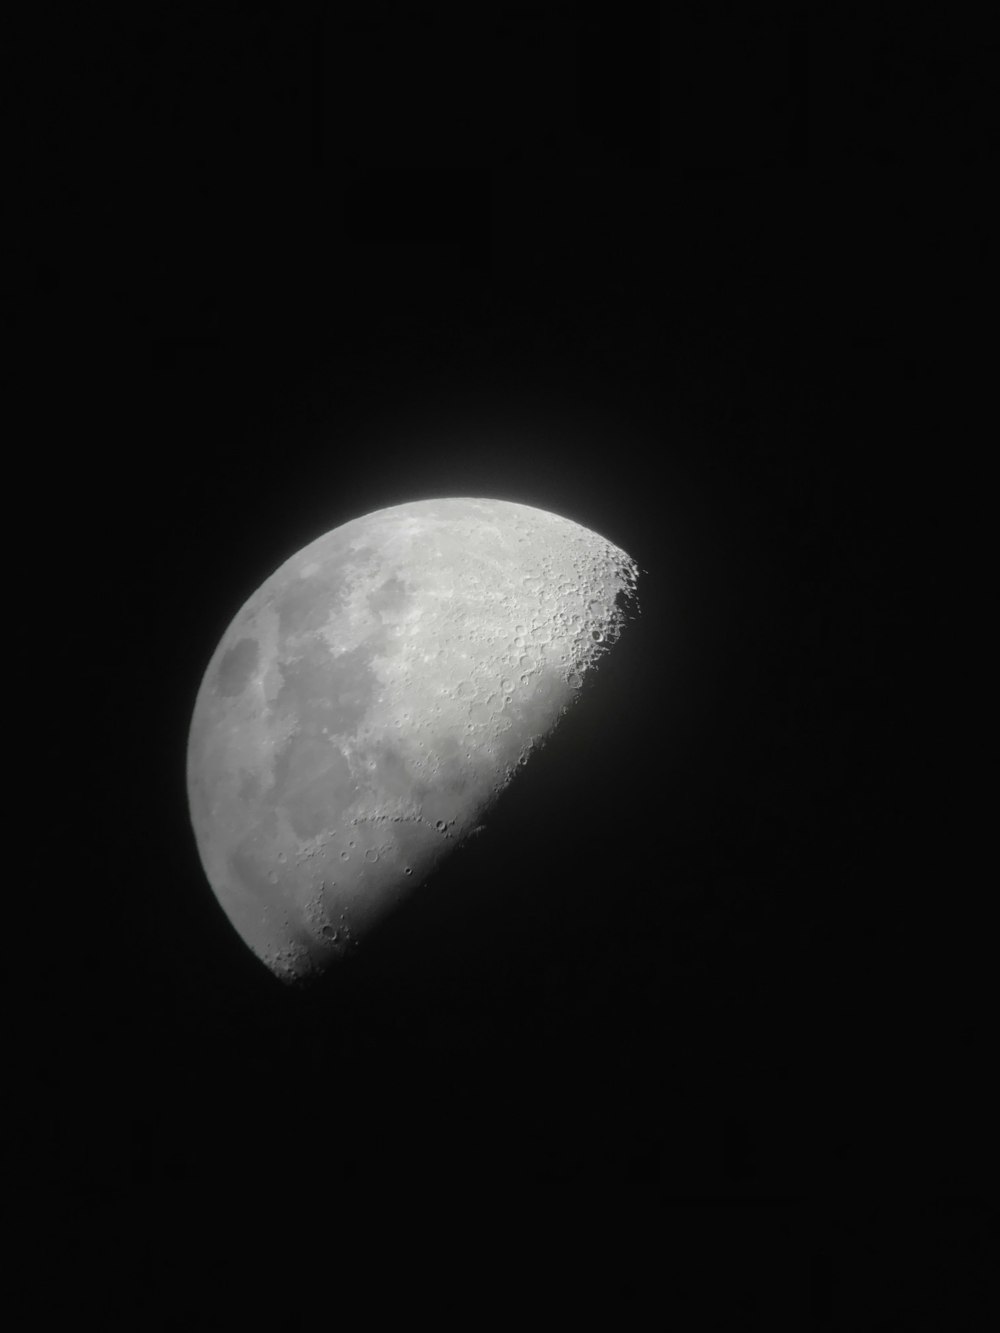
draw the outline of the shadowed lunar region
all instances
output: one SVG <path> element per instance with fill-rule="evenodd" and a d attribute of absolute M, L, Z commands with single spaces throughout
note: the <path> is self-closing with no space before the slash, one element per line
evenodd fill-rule
<path fill-rule="evenodd" d="M 581 687 L 637 612 L 637 564 L 620 548 L 567 518 L 520 504 L 486 499 L 450 498 L 402 504 L 351 521 L 308 544 L 271 575 L 238 612 L 215 650 L 198 691 L 188 740 L 187 783 L 191 819 L 204 871 L 226 914 L 248 947 L 279 978 L 292 983 L 317 977 L 351 950 L 487 819 L 490 807 L 579 698 Z"/>

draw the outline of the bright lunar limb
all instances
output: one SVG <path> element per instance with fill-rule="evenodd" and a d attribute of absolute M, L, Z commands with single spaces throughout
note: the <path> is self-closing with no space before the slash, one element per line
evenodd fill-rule
<path fill-rule="evenodd" d="M 246 944 L 278 977 L 292 982 L 317 975 L 352 948 L 470 833 L 476 831 L 490 805 L 577 699 L 582 681 L 614 643 L 636 606 L 637 565 L 622 549 L 564 517 L 513 502 L 450 497 L 404 504 L 355 519 L 310 543 L 275 571 L 237 613 L 208 664 L 195 704 L 188 742 L 187 779 L 190 814 L 203 869 L 226 914 Z"/>

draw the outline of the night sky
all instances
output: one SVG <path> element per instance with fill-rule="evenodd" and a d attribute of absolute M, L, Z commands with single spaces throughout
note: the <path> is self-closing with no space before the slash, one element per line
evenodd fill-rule
<path fill-rule="evenodd" d="M 50 220 L 34 301 L 54 375 L 43 404 L 61 444 L 43 488 L 67 546 L 40 558 L 79 571 L 64 615 L 75 702 L 51 712 L 51 755 L 71 768 L 73 958 L 35 986 L 33 1013 L 56 1018 L 39 1082 L 44 1108 L 18 1161 L 31 1194 L 78 1233 L 100 1217 L 187 1219 L 212 1207 L 315 1219 L 323 1235 L 372 1210 L 420 1234 L 436 1208 L 524 1237 L 548 1208 L 599 1219 L 602 1232 L 645 1210 L 655 1264 L 692 1249 L 659 1283 L 665 1309 L 769 1311 L 779 1327 L 880 1328 L 919 1309 L 947 1310 L 956 1329 L 981 1255 L 981 1136 L 976 1127 L 982 973 L 971 964 L 973 916 L 954 853 L 959 823 L 943 685 L 952 641 L 940 477 L 955 390 L 945 312 L 982 242 L 974 226 L 950 249 L 934 178 L 975 119 L 975 86 L 953 92 L 948 52 L 876 19 L 819 33 L 791 24 L 616 29 L 575 7 L 498 5 L 473 17 L 444 7 L 370 5 L 363 21 L 249 6 L 149 6 L 96 23 L 79 13 L 49 35 L 45 108 L 29 125 Z M 186 733 L 203 669 L 235 611 L 281 562 L 319 534 L 373 509 L 437 495 L 493 496 L 560 512 L 620 545 L 640 563 L 642 609 L 589 700 L 508 793 L 489 828 L 342 973 L 309 994 L 286 990 L 245 949 L 216 902 L 200 867 L 185 804 Z M 145 1260 L 112 1285 L 122 1318 L 150 1327 L 163 1287 Z M 936 1269 L 919 1264 L 912 1236 L 939 1255 Z"/>

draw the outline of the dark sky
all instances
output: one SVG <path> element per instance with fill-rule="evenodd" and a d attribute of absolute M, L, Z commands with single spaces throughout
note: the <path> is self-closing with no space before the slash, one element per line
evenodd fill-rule
<path fill-rule="evenodd" d="M 81 574 L 67 614 L 73 633 L 72 759 L 60 709 L 50 746 L 73 771 L 74 900 L 88 900 L 70 964 L 37 998 L 37 1013 L 59 1015 L 42 1082 L 47 1110 L 27 1174 L 68 1218 L 135 1207 L 182 1220 L 205 1198 L 334 1218 L 379 1197 L 390 1214 L 431 1198 L 520 1229 L 545 1201 L 606 1217 L 652 1207 L 668 1234 L 724 1234 L 746 1261 L 747 1309 L 803 1310 L 829 1329 L 871 1287 L 863 1327 L 968 1287 L 976 1263 L 981 1140 L 973 1126 L 981 975 L 971 964 L 970 913 L 954 852 L 958 823 L 941 689 L 950 638 L 940 479 L 956 381 L 946 327 L 964 319 L 962 266 L 974 270 L 983 239 L 973 224 L 954 242 L 936 173 L 974 162 L 978 88 L 949 44 L 869 14 L 855 23 L 615 26 L 574 6 L 380 6 L 356 20 L 244 5 L 154 6 L 54 20 L 38 63 L 44 97 L 24 132 L 49 220 L 34 295 L 60 449 L 46 488 Z M 546 751 L 487 836 L 351 970 L 311 996 L 286 992 L 246 951 L 216 905 L 199 866 L 184 801 L 185 734 L 202 671 L 230 617 L 266 576 L 301 545 L 345 520 L 413 497 L 489 495 L 560 511 L 620 544 L 641 563 L 643 614 L 585 716 Z M 946 1257 L 927 1287 L 912 1281 L 902 1219 Z M 676 1301 L 729 1299 L 709 1274 Z M 139 1267 L 132 1310 L 155 1304 Z"/>

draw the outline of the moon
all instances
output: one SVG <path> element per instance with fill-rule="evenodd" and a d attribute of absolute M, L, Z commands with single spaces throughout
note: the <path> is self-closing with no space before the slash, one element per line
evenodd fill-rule
<path fill-rule="evenodd" d="M 464 840 L 481 828 L 492 804 L 580 698 L 581 688 L 637 612 L 638 566 L 621 548 L 567 518 L 526 505 L 492 499 L 450 498 L 407 503 L 356 518 L 314 540 L 283 563 L 238 610 L 208 664 L 195 702 L 187 744 L 187 786 L 190 817 L 202 866 L 217 899 L 247 947 L 280 979 L 291 983 L 314 978 L 345 957 Z"/>

